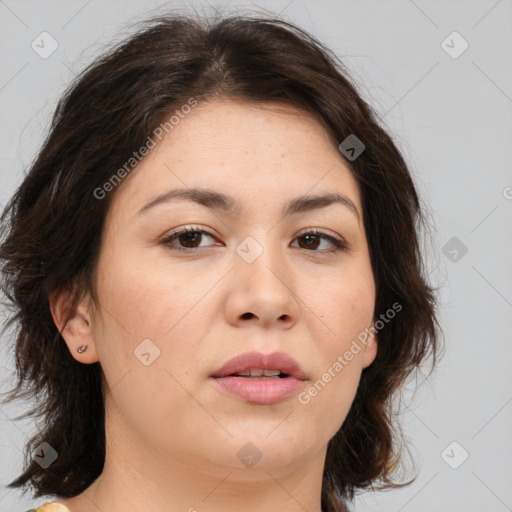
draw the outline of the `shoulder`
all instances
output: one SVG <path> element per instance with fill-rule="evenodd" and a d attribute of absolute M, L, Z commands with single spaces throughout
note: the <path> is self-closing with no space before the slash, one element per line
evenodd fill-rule
<path fill-rule="evenodd" d="M 60 503 L 56 502 L 48 502 L 34 509 L 32 509 L 26 512 L 71 512 L 66 506 Z"/>

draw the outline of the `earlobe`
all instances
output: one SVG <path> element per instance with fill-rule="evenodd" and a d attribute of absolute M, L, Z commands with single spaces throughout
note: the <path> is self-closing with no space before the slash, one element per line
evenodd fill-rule
<path fill-rule="evenodd" d="M 78 304 L 75 312 L 71 314 L 66 324 L 66 319 L 70 311 L 71 303 L 69 291 L 60 291 L 53 294 L 49 297 L 50 307 L 51 313 L 56 326 L 64 340 L 72 356 L 78 361 L 82 363 L 89 364 L 99 360 L 96 349 L 96 346 L 93 334 L 92 318 L 89 312 L 87 298 L 85 298 Z"/>
<path fill-rule="evenodd" d="M 377 335 L 376 332 L 371 332 L 371 333 L 367 340 L 365 344 L 365 349 L 363 354 L 362 367 L 365 368 L 371 365 L 377 355 L 378 345 Z M 375 331 L 375 329 L 371 329 L 371 331 Z"/>

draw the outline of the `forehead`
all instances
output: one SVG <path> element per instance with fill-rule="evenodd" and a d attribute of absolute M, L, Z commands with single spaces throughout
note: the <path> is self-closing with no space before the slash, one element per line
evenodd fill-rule
<path fill-rule="evenodd" d="M 211 101 L 199 104 L 189 115 L 183 117 L 179 124 L 166 138 L 166 142 L 173 144 L 187 143 L 196 138 L 206 148 L 215 149 L 219 156 L 224 152 L 235 153 L 237 148 L 246 153 L 256 156 L 264 151 L 266 155 L 292 148 L 300 154 L 316 153 L 333 150 L 333 144 L 321 122 L 311 114 L 291 105 L 274 102 L 258 103 L 239 100 L 224 100 L 222 101 Z"/>
<path fill-rule="evenodd" d="M 252 103 L 228 100 L 201 103 L 181 119 L 132 172 L 116 193 L 114 201 L 131 210 L 143 207 L 148 198 L 177 187 L 199 187 L 219 190 L 237 198 L 240 208 L 258 198 L 267 204 L 271 201 L 285 202 L 287 197 L 330 191 L 339 192 L 349 197 L 359 207 L 359 189 L 350 169 L 320 121 L 309 114 L 288 105 Z"/>

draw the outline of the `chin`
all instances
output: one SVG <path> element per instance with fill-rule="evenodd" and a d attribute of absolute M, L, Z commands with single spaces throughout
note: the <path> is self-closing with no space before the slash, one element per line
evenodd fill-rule
<path fill-rule="evenodd" d="M 255 427 L 246 429 L 243 435 L 237 435 L 230 430 L 235 436 L 215 445 L 211 453 L 216 462 L 235 470 L 266 470 L 270 471 L 273 469 L 291 467 L 299 462 L 303 457 L 307 457 L 308 451 L 314 452 L 315 448 L 306 443 L 299 433 L 293 435 L 286 428 L 279 432 L 283 425 L 276 427 L 279 422 L 274 422 L 272 428 L 259 428 Z"/>

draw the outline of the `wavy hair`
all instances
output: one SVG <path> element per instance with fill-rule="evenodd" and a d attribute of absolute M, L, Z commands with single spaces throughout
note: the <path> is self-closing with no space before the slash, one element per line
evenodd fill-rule
<path fill-rule="evenodd" d="M 47 135 L 26 176 L 6 206 L 1 217 L 0 247 L 1 285 L 11 314 L 5 327 L 13 327 L 17 381 L 6 400 L 34 397 L 38 405 L 23 416 L 38 416 L 42 429 L 25 445 L 25 471 L 7 487 L 34 486 L 34 497 L 49 495 L 72 497 L 84 491 L 102 472 L 105 456 L 105 419 L 102 372 L 99 362 L 86 365 L 74 360 L 54 323 L 49 306 L 49 296 L 60 289 L 72 292 L 71 314 L 86 291 L 96 298 L 94 278 L 105 218 L 115 190 L 99 200 L 96 193 L 149 137 L 167 115 L 193 97 L 200 103 L 213 99 L 233 98 L 256 102 L 282 102 L 314 115 L 322 124 L 336 147 L 353 133 L 366 147 L 356 160 L 345 160 L 360 188 L 365 229 L 376 286 L 375 319 L 379 319 L 396 301 L 403 309 L 378 335 L 378 353 L 373 363 L 363 371 L 357 393 L 346 420 L 328 444 L 322 484 L 322 511 L 331 512 L 341 509 L 343 499 L 352 499 L 358 489 L 407 485 L 394 482 L 394 473 L 401 456 L 402 440 L 393 415 L 392 397 L 405 381 L 428 358 L 435 365 L 440 343 L 436 293 L 427 280 L 421 245 L 421 228 L 426 226 L 425 211 L 404 158 L 372 107 L 363 99 L 343 63 L 317 39 L 295 25 L 281 19 L 247 15 L 232 15 L 214 19 L 172 13 L 147 20 L 136 32 L 111 47 L 78 75 L 59 100 Z M 50 467 L 44 470 L 29 454 L 44 440 L 60 454 Z"/>

